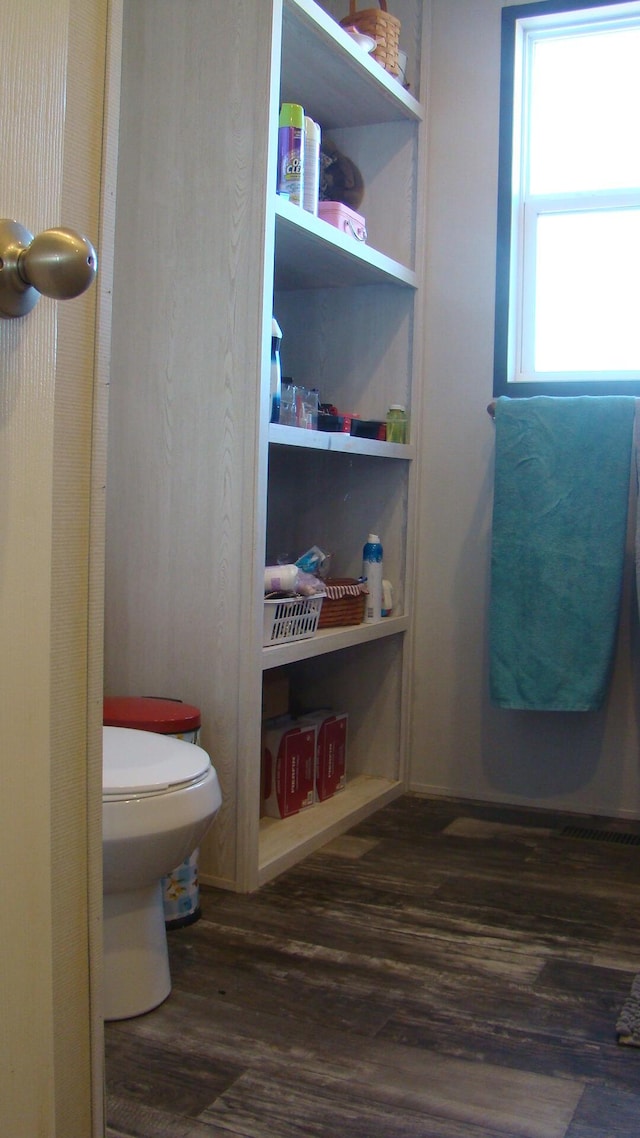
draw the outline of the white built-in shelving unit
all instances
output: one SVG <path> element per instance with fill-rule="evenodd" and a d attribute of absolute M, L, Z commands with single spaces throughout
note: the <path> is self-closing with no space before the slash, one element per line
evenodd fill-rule
<path fill-rule="evenodd" d="M 402 792 L 406 784 L 411 649 L 417 412 L 407 446 L 268 424 L 271 315 L 275 313 L 283 331 L 282 371 L 341 409 L 379 420 L 393 401 L 418 411 L 420 392 L 422 241 L 426 13 L 424 0 L 398 0 L 389 6 L 402 22 L 401 45 L 409 56 L 409 91 L 353 43 L 338 23 L 344 5 L 303 0 L 184 1 L 126 0 L 118 201 L 107 548 L 106 679 L 109 693 L 175 695 L 202 707 L 203 738 L 220 776 L 225 804 L 201 851 L 201 879 L 241 891 L 257 887 Z M 349 711 L 347 789 L 287 820 L 260 819 L 261 684 L 264 671 L 285 667 L 297 699 Z M 334 576 L 359 575 L 363 542 L 371 529 L 383 537 L 385 574 L 395 586 L 394 613 L 379 624 L 323 630 L 308 640 L 262 646 L 262 570 L 266 561 L 318 544 L 332 551 Z M 296 101 L 363 171 L 368 243 L 361 244 L 274 193 L 279 102 Z"/>

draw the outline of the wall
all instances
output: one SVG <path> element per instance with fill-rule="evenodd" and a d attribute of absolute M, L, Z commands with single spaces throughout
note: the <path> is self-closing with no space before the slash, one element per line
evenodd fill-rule
<path fill-rule="evenodd" d="M 487 622 L 494 444 L 493 425 L 485 409 L 492 396 L 492 382 L 501 0 L 433 0 L 431 64 L 425 364 L 426 380 L 420 484 L 421 511 L 418 550 L 418 596 L 412 736 L 412 788 L 416 791 L 632 817 L 640 817 L 640 774 L 638 768 L 637 615 L 631 586 L 632 558 L 630 542 L 617 659 L 608 705 L 599 713 L 546 713 L 512 712 L 491 707 L 488 698 Z"/>

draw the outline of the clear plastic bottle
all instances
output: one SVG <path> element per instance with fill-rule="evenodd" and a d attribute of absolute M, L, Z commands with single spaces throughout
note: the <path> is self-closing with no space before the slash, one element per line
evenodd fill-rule
<path fill-rule="evenodd" d="M 365 610 L 365 623 L 380 621 L 382 612 L 383 548 L 378 535 L 370 533 L 363 549 L 363 562 L 362 575 L 366 580 L 368 591 Z"/>

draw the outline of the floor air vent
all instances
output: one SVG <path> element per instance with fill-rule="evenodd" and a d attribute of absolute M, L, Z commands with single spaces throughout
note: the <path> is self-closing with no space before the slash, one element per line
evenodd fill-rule
<path fill-rule="evenodd" d="M 567 825 L 560 832 L 560 836 L 585 840 L 607 842 L 625 845 L 640 846 L 640 834 L 593 828 L 571 825 Z"/>

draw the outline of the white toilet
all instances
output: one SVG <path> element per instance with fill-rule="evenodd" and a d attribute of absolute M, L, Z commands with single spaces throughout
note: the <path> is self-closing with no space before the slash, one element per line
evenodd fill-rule
<path fill-rule="evenodd" d="M 103 727 L 103 874 L 104 928 L 104 1019 L 117 1020 L 140 1015 L 159 1005 L 171 991 L 161 880 L 194 851 L 205 834 L 222 803 L 218 778 L 207 753 L 191 743 L 146 731 L 108 726 Z"/>

